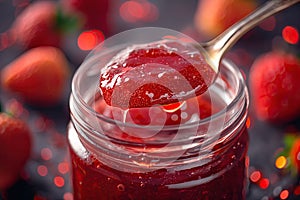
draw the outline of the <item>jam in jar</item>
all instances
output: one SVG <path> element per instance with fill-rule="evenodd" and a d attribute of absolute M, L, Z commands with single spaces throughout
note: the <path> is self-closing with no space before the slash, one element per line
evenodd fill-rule
<path fill-rule="evenodd" d="M 245 198 L 247 183 L 247 163 L 248 135 L 245 123 L 247 116 L 249 100 L 247 89 L 243 78 L 238 68 L 232 63 L 226 60 L 222 61 L 219 74 L 213 84 L 203 94 L 177 102 L 166 105 L 154 105 L 150 107 L 137 107 L 125 109 L 109 105 L 102 96 L 96 83 L 99 83 L 99 59 L 106 63 L 110 55 L 115 53 L 98 56 L 90 56 L 80 67 L 75 74 L 72 83 L 72 92 L 70 98 L 70 106 L 71 120 L 68 131 L 68 138 L 72 168 L 72 177 L 75 200 L 119 199 L 123 200 L 132 199 L 136 200 L 141 199 L 168 199 L 172 200 L 181 199 L 217 199 L 240 200 Z"/>

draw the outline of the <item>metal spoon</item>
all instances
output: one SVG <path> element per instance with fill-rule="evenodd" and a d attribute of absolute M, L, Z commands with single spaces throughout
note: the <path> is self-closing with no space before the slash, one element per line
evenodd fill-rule
<path fill-rule="evenodd" d="M 266 18 L 300 1 L 300 0 L 270 0 L 255 11 L 229 28 L 214 39 L 206 43 L 187 42 L 181 40 L 185 54 L 189 49 L 193 52 L 200 53 L 204 58 L 207 65 L 198 64 L 195 68 L 199 71 L 199 75 L 191 76 L 186 72 L 182 73 L 173 68 L 170 72 L 169 76 L 161 76 L 173 67 L 168 65 L 156 63 L 144 64 L 139 67 L 134 67 L 124 73 L 116 74 L 112 80 L 107 74 L 114 68 L 115 64 L 111 65 L 103 64 L 109 67 L 104 69 L 104 74 L 101 86 L 102 92 L 111 89 L 111 84 L 115 85 L 113 94 L 119 94 L 115 96 L 109 96 L 111 93 L 106 93 L 109 104 L 122 108 L 135 107 L 150 107 L 158 104 L 163 105 L 185 100 L 196 95 L 200 95 L 204 92 L 206 92 L 208 87 L 212 85 L 218 75 L 221 60 L 226 51 L 236 43 L 240 37 Z M 162 42 L 161 39 L 169 35 L 175 35 L 175 40 L 181 37 L 176 37 L 178 33 L 167 29 L 155 28 L 151 27 L 147 28 L 135 29 L 116 36 L 109 39 L 99 48 L 108 47 L 105 49 L 115 49 L 110 47 L 118 46 L 121 41 L 127 47 L 132 44 L 136 48 L 145 48 L 145 45 L 151 45 Z M 156 86 L 150 91 L 146 90 L 146 95 L 140 96 L 145 93 L 142 88 L 149 83 Z M 161 90 L 154 88 L 158 86 L 162 86 L 168 89 L 161 94 Z M 145 73 L 146 67 L 150 75 L 144 76 L 140 79 L 136 78 Z M 116 85 L 113 81 L 122 75 L 122 79 Z M 184 59 L 190 55 L 180 55 L 181 51 L 176 52 Z M 196 80 L 192 86 L 190 81 L 191 77 Z M 125 58 L 129 50 L 125 48 L 124 52 Z M 119 55 L 124 55 L 119 53 L 120 48 L 115 53 Z M 93 50 L 96 54 L 103 51 Z M 174 75 L 174 82 L 170 78 Z M 108 54 L 115 55 L 113 51 Z M 192 58 L 190 63 L 195 63 Z M 158 68 L 163 72 L 161 74 Z M 117 56 L 117 60 L 121 59 Z M 177 77 L 174 74 L 179 74 Z"/>
<path fill-rule="evenodd" d="M 201 45 L 200 50 L 206 58 L 206 60 L 217 74 L 219 70 L 220 62 L 222 58 L 226 51 L 236 43 L 243 35 L 254 27 L 259 23 L 268 17 L 278 12 L 283 10 L 300 1 L 300 0 L 270 0 L 246 17 L 229 28 L 215 38 L 208 42 L 200 44 Z"/>

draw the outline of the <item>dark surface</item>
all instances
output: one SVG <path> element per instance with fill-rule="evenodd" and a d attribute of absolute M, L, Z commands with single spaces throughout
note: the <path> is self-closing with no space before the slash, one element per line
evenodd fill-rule
<path fill-rule="evenodd" d="M 22 116 L 25 120 L 29 122 L 34 134 L 34 147 L 31 159 L 28 163 L 20 181 L 19 181 L 6 192 L 7 199 L 71 199 L 71 189 L 68 170 L 64 171 L 58 169 L 59 163 L 68 161 L 67 148 L 65 134 L 69 120 L 68 105 L 68 98 L 70 91 L 70 85 L 68 85 L 63 101 L 59 105 L 49 108 L 39 108 L 24 104 L 24 109 Z M 249 174 L 255 170 L 261 171 L 264 177 L 271 181 L 270 186 L 266 189 L 262 189 L 256 184 L 249 181 L 248 200 L 265 199 L 279 199 L 280 191 L 287 189 L 290 193 L 289 199 L 300 199 L 300 196 L 292 195 L 295 188 L 299 184 L 299 178 L 277 169 L 274 164 L 278 150 L 283 147 L 283 138 L 285 134 L 291 130 L 300 133 L 300 119 L 295 119 L 295 121 L 288 124 L 278 125 L 270 124 L 256 120 L 254 113 L 253 115 L 251 104 L 249 112 L 251 123 L 249 130 L 250 138 L 250 147 L 249 151 L 250 163 Z M 282 28 L 288 25 L 291 25 L 300 28 L 299 17 L 300 19 L 300 6 L 298 5 L 275 16 L 277 21 L 276 27 L 273 31 L 269 32 L 264 31 L 260 28 L 256 28 L 241 39 L 227 55 L 235 61 L 245 73 L 247 78 L 249 70 L 254 59 L 259 55 L 270 50 L 275 46 L 288 47 L 299 54 L 300 50 L 299 45 L 288 45 L 280 38 Z M 142 26 L 158 26 L 187 32 L 195 36 L 195 32 L 192 27 L 193 16 L 198 1 L 192 0 L 185 1 L 179 0 L 171 1 L 151 1 L 159 7 L 160 16 L 155 22 L 147 23 L 137 23 L 131 24 L 123 22 L 118 16 L 118 9 L 111 10 L 112 19 L 111 24 L 113 24 L 112 32 L 117 33 L 126 29 Z M 6 33 L 14 19 L 18 9 L 13 3 L 19 1 L 5 0 L 0 0 L 0 34 Z M 76 47 L 76 39 L 79 33 L 73 33 L 65 42 L 63 49 L 67 56 L 71 65 L 74 72 L 87 54 Z M 22 53 L 22 49 L 16 46 L 12 46 L 4 49 L 0 49 L 0 68 L 2 68 Z M 13 97 L 1 90 L 0 93 L 0 100 L 5 108 L 13 104 Z M 65 182 L 62 187 L 57 187 L 54 183 L 54 177 L 58 176 L 64 178 Z M 37 171 L 40 166 L 48 168 L 48 172 L 45 176 L 41 176 Z M 42 155 L 45 149 L 52 152 L 52 157 L 48 158 Z M 120 1 L 113 1 L 115 7 L 119 6 Z"/>

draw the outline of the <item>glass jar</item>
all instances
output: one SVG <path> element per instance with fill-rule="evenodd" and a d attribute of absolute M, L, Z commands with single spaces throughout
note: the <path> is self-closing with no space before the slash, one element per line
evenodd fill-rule
<path fill-rule="evenodd" d="M 247 116 L 249 100 L 247 89 L 243 78 L 238 68 L 231 61 L 223 60 L 220 72 L 215 81 L 203 95 L 167 106 L 155 106 L 148 108 L 135 108 L 125 110 L 106 105 L 98 89 L 100 68 L 116 54 L 119 48 L 106 48 L 100 45 L 86 60 L 79 68 L 72 79 L 72 92 L 70 98 L 70 104 L 71 122 L 68 129 L 68 138 L 72 168 L 72 177 L 75 200 L 118 199 L 124 200 L 131 199 L 152 199 L 217 199 L 240 200 L 245 198 L 247 183 L 247 163 L 248 135 L 245 123 Z M 139 39 L 129 34 L 134 42 Z"/>
<path fill-rule="evenodd" d="M 68 139 L 70 146 L 70 151 L 73 173 L 74 199 L 173 199 L 245 199 L 247 176 L 247 166 L 246 162 L 248 145 L 248 137 L 245 125 L 248 106 L 248 93 L 241 74 L 235 65 L 228 61 L 223 61 L 220 73 L 214 84 L 209 89 L 209 114 L 203 118 L 177 126 L 171 125 L 160 126 L 142 125 L 122 122 L 95 111 L 95 102 L 101 101 L 101 95 L 91 92 L 97 90 L 90 87 L 99 80 L 97 74 L 91 72 L 95 71 L 95 65 L 91 65 L 87 62 L 82 65 L 75 75 L 72 84 L 72 93 L 70 99 L 71 122 L 69 126 Z M 137 140 L 140 133 L 142 140 Z M 199 110 L 203 109 L 200 104 Z"/>

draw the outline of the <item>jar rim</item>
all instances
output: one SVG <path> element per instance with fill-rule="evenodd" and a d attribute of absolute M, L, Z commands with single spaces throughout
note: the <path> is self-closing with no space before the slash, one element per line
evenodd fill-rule
<path fill-rule="evenodd" d="M 247 96 L 244 107 L 248 107 L 249 103 L 248 96 L 248 92 L 245 83 L 244 79 L 237 66 L 231 61 L 227 59 L 224 59 L 220 62 L 229 69 L 232 74 L 235 74 L 235 78 L 238 84 L 238 86 L 235 97 L 231 100 L 229 104 L 226 105 L 226 109 L 222 109 L 219 111 L 209 116 L 199 120 L 178 125 L 164 125 L 164 130 L 172 130 L 180 128 L 184 128 L 202 125 L 207 123 L 224 115 L 229 110 L 233 109 L 237 102 L 241 100 L 243 96 Z M 72 80 L 72 96 L 77 104 L 86 112 L 90 115 L 94 116 L 98 119 L 104 121 L 108 123 L 126 127 L 137 127 L 143 129 L 143 128 L 156 130 L 157 129 L 161 129 L 161 125 L 148 125 L 144 126 L 126 122 L 123 122 L 119 120 L 113 119 L 109 117 L 97 112 L 94 108 L 85 101 L 83 97 L 79 91 L 79 82 L 80 74 L 83 74 L 82 70 L 84 66 L 89 66 L 89 61 L 85 61 L 76 72 Z M 99 93 L 100 95 L 100 90 Z"/>

